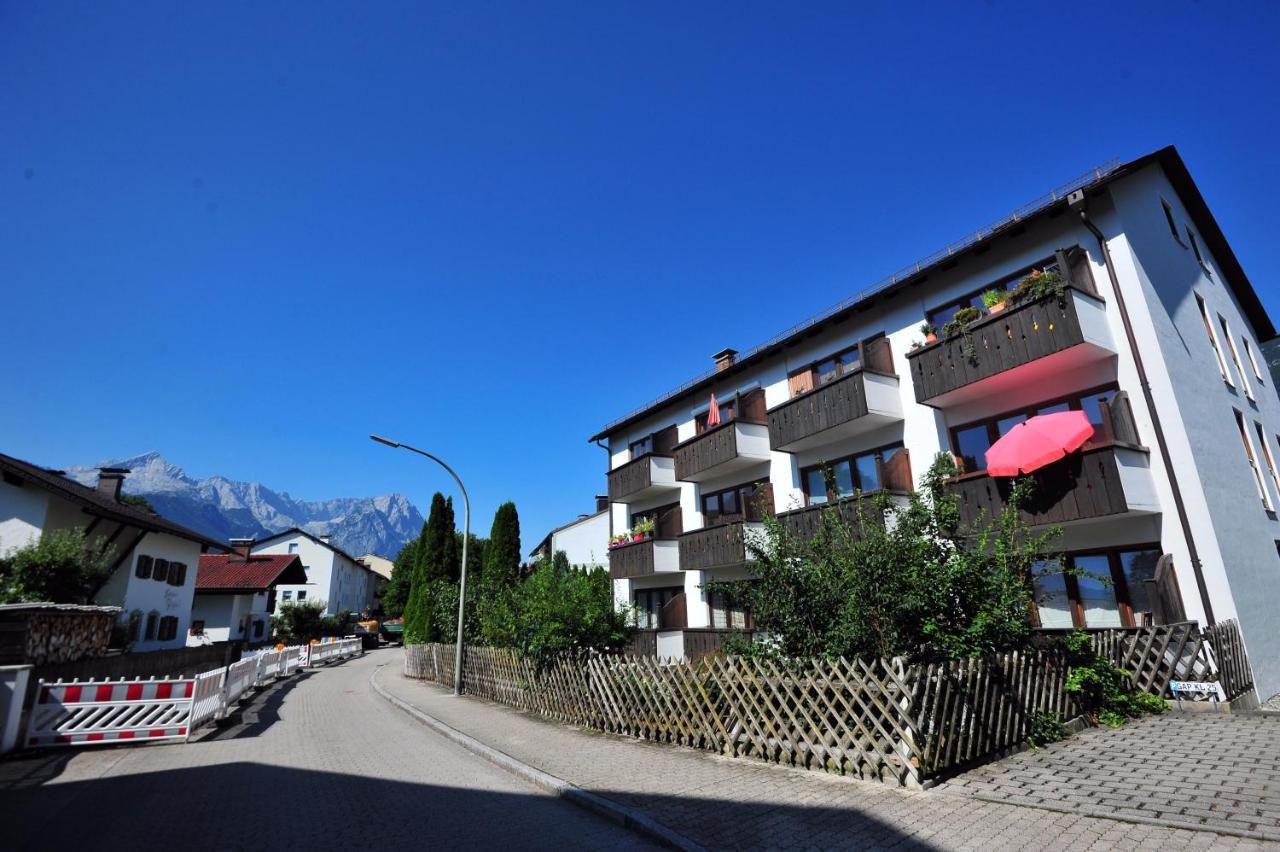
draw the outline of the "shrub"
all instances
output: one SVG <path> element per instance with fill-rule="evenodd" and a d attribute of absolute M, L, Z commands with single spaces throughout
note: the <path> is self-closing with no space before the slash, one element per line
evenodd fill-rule
<path fill-rule="evenodd" d="M 271 618 L 273 631 L 278 640 L 291 644 L 304 644 L 316 639 L 332 636 L 341 636 L 345 634 L 350 613 L 345 611 L 333 616 L 325 616 L 326 602 L 322 600 L 309 600 L 282 605 L 278 613 Z"/>
<path fill-rule="evenodd" d="M 984 305 L 989 309 L 997 305 L 1005 303 L 1009 300 L 1010 296 L 1008 291 L 993 288 L 984 292 L 981 297 Z"/>
<path fill-rule="evenodd" d="M 1062 639 L 1071 668 L 1065 688 L 1077 696 L 1085 712 L 1101 723 L 1111 727 L 1120 727 L 1130 718 L 1137 718 L 1147 714 L 1163 712 L 1168 707 L 1160 697 L 1138 690 L 1133 684 L 1130 672 L 1118 667 L 1094 652 L 1089 634 L 1081 630 L 1075 630 Z"/>
<path fill-rule="evenodd" d="M 953 317 L 953 322 L 959 323 L 962 327 L 981 319 L 984 315 L 981 310 L 973 306 L 967 306 L 956 311 Z"/>
<path fill-rule="evenodd" d="M 87 542 L 84 528 L 76 528 L 47 531 L 36 541 L 25 546 L 9 549 L 0 559 L 0 603 L 49 601 L 66 604 L 90 604 L 109 578 L 115 549 L 98 541 Z"/>

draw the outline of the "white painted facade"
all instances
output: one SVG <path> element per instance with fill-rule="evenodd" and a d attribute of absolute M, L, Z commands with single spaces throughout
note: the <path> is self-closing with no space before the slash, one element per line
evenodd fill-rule
<path fill-rule="evenodd" d="M 1115 450 L 1128 512 L 1067 523 L 1059 547 L 1065 552 L 1151 543 L 1172 556 L 1188 618 L 1207 623 L 1190 555 L 1122 316 L 1097 240 L 1072 209 L 1034 218 L 987 241 L 985 250 L 929 270 L 928 277 L 777 348 L 769 354 L 740 364 L 693 392 L 680 395 L 606 434 L 611 470 L 632 460 L 629 445 L 674 424 L 682 443 L 696 436 L 696 416 L 705 411 L 711 393 L 721 402 L 760 387 L 770 411 L 792 399 L 789 374 L 879 333 L 888 337 L 895 377 L 866 373 L 867 415 L 854 430 L 832 430 L 784 451 L 771 447 L 767 427 L 736 423 L 738 459 L 682 481 L 664 474 L 630 502 L 611 503 L 612 529 L 627 530 L 635 513 L 678 502 L 685 534 L 704 528 L 700 498 L 720 489 L 761 479 L 770 482 L 776 512 L 805 505 L 801 468 L 902 441 L 916 486 L 938 451 L 952 452 L 951 428 L 1112 384 L 1127 394 L 1142 450 Z M 1107 242 L 1184 501 L 1214 618 L 1239 618 L 1262 698 L 1280 691 L 1280 556 L 1280 476 L 1272 478 L 1266 457 L 1280 465 L 1280 399 L 1259 343 L 1272 334 L 1269 320 L 1251 322 L 1238 288 L 1250 285 L 1229 281 L 1166 171 L 1165 160 L 1147 159 L 1141 166 L 1094 188 L 1088 199 L 1088 214 Z M 929 310 L 1026 270 L 1073 246 L 1083 251 L 1096 296 L 1071 291 L 1084 343 L 923 404 L 917 403 L 908 356 Z M 749 576 L 745 565 L 713 571 L 662 572 L 614 581 L 616 602 L 629 604 L 640 590 L 678 587 L 685 593 L 688 628 L 705 627 L 711 616 L 703 585 L 714 577 Z M 1237 410 L 1245 423 L 1271 509 L 1259 498 L 1236 423 Z M 1224 381 L 1195 296 L 1205 300 L 1231 381 Z M 1226 349 L 1219 316 L 1230 331 L 1241 367 Z M 1180 238 L 1175 240 L 1160 201 L 1167 203 Z M 673 641 L 665 632 L 659 637 L 669 651 Z"/>
<path fill-rule="evenodd" d="M 558 551 L 564 551 L 571 566 L 594 569 L 608 567 L 609 513 L 605 510 L 582 518 L 558 528 L 549 534 L 545 556 L 549 557 Z"/>
<path fill-rule="evenodd" d="M 264 591 L 233 594 L 199 594 L 194 596 L 191 619 L 193 623 L 204 622 L 201 635 L 188 635 L 187 646 L 194 646 L 232 640 L 241 640 L 250 645 L 264 643 L 270 638 L 270 613 L 268 609 L 268 594 Z"/>
<path fill-rule="evenodd" d="M 103 519 L 95 528 L 91 538 L 98 541 L 112 539 L 118 557 L 123 556 L 119 565 L 95 598 L 95 604 L 122 607 L 122 621 L 137 620 L 137 638 L 131 642 L 133 650 L 146 651 L 184 646 L 189 628 L 197 569 L 202 547 L 200 542 L 161 532 L 148 532 L 140 539 L 135 539 L 139 530 Z M 79 505 L 30 482 L 18 485 L 0 480 L 0 550 L 5 552 L 36 542 L 44 532 L 79 527 L 88 529 L 95 519 Z M 181 585 L 137 576 L 138 557 L 161 559 L 186 566 Z M 123 555 L 119 549 L 131 545 Z M 172 631 L 172 638 L 160 637 Z"/>
<path fill-rule="evenodd" d="M 380 578 L 357 560 L 318 538 L 301 531 L 289 531 L 258 543 L 251 549 L 254 554 L 274 554 L 297 553 L 306 569 L 308 580 L 306 584 L 282 584 L 277 587 L 276 608 L 300 601 L 324 601 L 326 615 L 334 615 L 345 610 L 357 613 L 370 609 L 374 605 L 376 592 L 380 586 Z"/>

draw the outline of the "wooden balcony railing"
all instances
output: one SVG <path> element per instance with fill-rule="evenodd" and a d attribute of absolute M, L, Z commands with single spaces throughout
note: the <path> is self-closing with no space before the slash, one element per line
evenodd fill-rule
<path fill-rule="evenodd" d="M 626 502 L 626 497 L 646 491 L 654 486 L 654 472 L 655 460 L 659 458 L 670 458 L 670 456 L 660 456 L 656 454 L 644 454 L 608 472 L 608 491 L 610 502 Z M 671 473 L 667 472 L 666 476 L 670 479 Z"/>
<path fill-rule="evenodd" d="M 655 574 L 655 540 L 651 538 L 641 542 L 625 544 L 609 550 L 610 578 L 615 579 L 626 579 L 647 576 Z"/>
<path fill-rule="evenodd" d="M 1051 296 L 1012 307 L 971 324 L 966 332 L 925 346 L 907 355 L 916 401 L 926 404 L 948 393 L 1006 372 L 1086 342 L 1078 307 L 1081 299 L 1097 301 L 1096 297 L 1072 286 L 1067 288 L 1062 298 Z"/>
<path fill-rule="evenodd" d="M 798 541 L 807 543 L 816 536 L 823 523 L 823 511 L 833 509 L 837 510 L 842 521 L 854 530 L 860 529 L 859 514 L 859 499 L 847 498 L 834 503 L 818 504 L 778 514 L 777 518 L 784 528 Z M 878 524 L 883 528 L 884 516 L 874 506 L 875 495 L 881 491 L 861 496 L 863 520 L 868 523 Z"/>
<path fill-rule="evenodd" d="M 768 419 L 770 442 L 773 449 L 782 450 L 799 445 L 823 432 L 853 423 L 869 414 L 866 387 L 866 374 L 871 373 L 898 379 L 893 372 L 892 359 L 887 338 L 881 337 L 863 344 L 863 357 L 865 361 L 861 366 L 825 384 L 803 393 L 768 411 Z"/>
<path fill-rule="evenodd" d="M 745 564 L 748 558 L 744 537 L 744 525 L 741 520 L 684 533 L 679 539 L 680 568 L 685 571 L 699 570 Z"/>
<path fill-rule="evenodd" d="M 683 635 L 685 657 L 691 661 L 695 661 L 703 657 L 719 654 L 725 641 L 732 636 L 739 636 L 747 641 L 751 641 L 755 631 L 746 629 L 708 628 L 687 628 Z"/>

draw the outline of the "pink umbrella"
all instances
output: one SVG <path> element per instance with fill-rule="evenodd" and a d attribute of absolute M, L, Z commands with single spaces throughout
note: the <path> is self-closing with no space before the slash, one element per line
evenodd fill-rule
<path fill-rule="evenodd" d="M 1081 446 L 1092 437 L 1094 429 L 1084 411 L 1071 410 L 1035 416 L 1013 427 L 986 451 L 987 473 L 992 476 L 1015 476 L 1019 473 L 1029 473 L 1060 459 Z"/>
<path fill-rule="evenodd" d="M 706 422 L 707 429 L 709 428 L 720 425 L 721 421 L 719 407 L 713 392 L 710 398 L 710 406 Z"/>

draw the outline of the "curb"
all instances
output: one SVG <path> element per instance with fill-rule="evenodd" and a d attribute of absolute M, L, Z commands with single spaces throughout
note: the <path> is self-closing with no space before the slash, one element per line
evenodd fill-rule
<path fill-rule="evenodd" d="M 378 683 L 377 676 L 386 663 L 377 665 L 370 677 L 370 684 L 378 695 L 433 731 L 516 776 L 527 783 L 568 801 L 665 846 L 687 852 L 707 852 L 703 847 L 640 812 L 593 793 L 523 762 L 460 731 L 433 717 L 390 693 Z"/>

